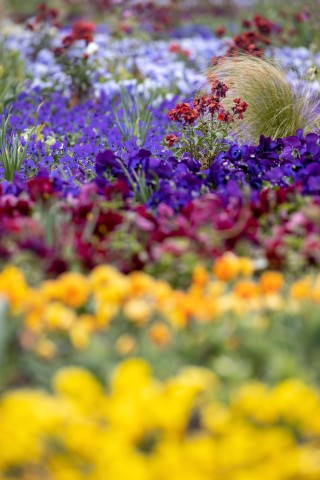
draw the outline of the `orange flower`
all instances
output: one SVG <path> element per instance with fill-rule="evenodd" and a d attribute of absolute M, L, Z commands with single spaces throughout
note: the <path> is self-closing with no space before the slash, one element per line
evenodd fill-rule
<path fill-rule="evenodd" d="M 266 293 L 272 293 L 277 292 L 283 287 L 284 283 L 284 279 L 282 274 L 278 272 L 274 271 L 267 271 L 262 274 L 260 278 L 260 286 L 263 292 Z"/>
<path fill-rule="evenodd" d="M 255 298 L 260 295 L 260 290 L 259 285 L 252 281 L 246 280 L 242 280 L 237 283 L 234 289 L 234 292 L 240 297 L 249 299 L 251 298 Z"/>
<path fill-rule="evenodd" d="M 217 279 L 222 281 L 227 282 L 234 279 L 238 276 L 239 272 L 239 260 L 232 252 L 227 252 L 215 261 L 213 268 L 213 272 Z"/>
<path fill-rule="evenodd" d="M 192 277 L 193 284 L 203 288 L 207 285 L 209 278 L 208 272 L 207 271 L 204 267 L 204 266 L 199 264 L 195 266 L 193 273 L 193 279 Z"/>
<path fill-rule="evenodd" d="M 171 334 L 169 329 L 165 324 L 158 322 L 153 325 L 152 326 L 149 331 L 149 335 L 152 341 L 158 346 L 165 346 L 169 344 L 171 340 Z"/>

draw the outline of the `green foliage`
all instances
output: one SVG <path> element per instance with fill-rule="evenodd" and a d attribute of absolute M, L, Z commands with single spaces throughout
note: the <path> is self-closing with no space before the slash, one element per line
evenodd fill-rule
<path fill-rule="evenodd" d="M 119 163 L 131 186 L 134 193 L 134 197 L 136 202 L 141 203 L 146 203 L 154 192 L 154 190 L 158 188 L 158 177 L 155 175 L 154 185 L 149 185 L 144 171 L 136 172 L 134 169 L 131 174 L 129 172 L 124 163 L 120 160 L 118 160 Z"/>
<path fill-rule="evenodd" d="M 88 97 L 88 95 L 92 87 L 93 76 L 96 66 L 95 62 L 88 62 L 87 58 L 79 56 L 80 57 L 73 57 L 68 55 L 68 52 L 66 52 L 61 55 L 57 57 L 57 61 L 61 66 L 65 74 L 69 76 L 71 80 L 71 86 L 72 94 L 74 98 L 74 102 L 77 103 L 81 99 Z"/>
<path fill-rule="evenodd" d="M 319 363 L 320 319 L 318 310 L 307 303 L 297 312 L 274 311 L 269 309 L 259 312 L 253 312 L 241 315 L 229 313 L 220 318 L 207 323 L 191 319 L 188 325 L 179 330 L 174 330 L 166 323 L 171 333 L 171 341 L 167 346 L 157 347 L 150 339 L 148 328 L 143 328 L 127 321 L 120 312 L 107 331 L 91 335 L 88 347 L 84 350 L 74 349 L 67 334 L 53 333 L 49 336 L 55 343 L 60 353 L 54 359 L 46 360 L 39 358 L 35 352 L 27 349 L 21 350 L 18 357 L 11 356 L 7 371 L 7 383 L 11 381 L 16 385 L 19 378 L 27 378 L 30 385 L 35 384 L 46 386 L 55 371 L 65 365 L 80 365 L 92 371 L 102 380 L 124 356 L 117 350 L 117 340 L 124 334 L 132 336 L 135 340 L 136 348 L 133 355 L 144 358 L 151 364 L 157 375 L 164 378 L 175 373 L 184 365 L 196 365 L 212 369 L 221 380 L 225 392 L 231 391 L 246 381 L 259 380 L 271 384 L 294 377 L 320 385 Z M 11 334 L 10 346 L 18 343 L 12 330 Z M 9 324 L 15 319 L 8 319 Z"/>
<path fill-rule="evenodd" d="M 232 139 L 229 135 L 232 127 L 230 123 L 217 121 L 213 115 L 208 118 L 203 118 L 194 125 L 184 125 L 181 129 L 179 140 L 173 145 L 172 149 L 174 154 L 177 158 L 181 158 L 183 154 L 187 153 L 193 158 L 199 161 L 204 169 L 209 166 L 212 160 L 219 152 L 228 150 L 229 144 L 225 141 Z"/>
<path fill-rule="evenodd" d="M 120 86 L 120 93 L 114 98 L 112 107 L 115 121 L 122 135 L 124 141 L 136 136 L 138 146 L 143 146 L 147 138 L 150 127 L 152 117 L 152 113 L 149 108 L 155 100 L 156 93 L 151 91 L 149 97 L 142 93 L 139 93 L 135 90 L 132 94 L 124 87 Z"/>
<path fill-rule="evenodd" d="M 2 121 L 0 128 L 0 163 L 2 163 L 4 170 L 4 178 L 9 181 L 12 181 L 15 172 L 19 172 L 22 164 L 25 159 L 29 141 L 27 140 L 23 143 L 21 137 L 16 134 L 8 135 L 9 123 L 10 117 L 10 113 L 7 117 L 3 116 Z"/>
<path fill-rule="evenodd" d="M 305 133 L 312 131 L 320 123 L 320 114 L 318 108 L 319 99 L 313 92 L 308 81 L 300 82 L 292 86 L 286 78 L 287 72 L 280 66 L 275 64 L 268 60 L 255 57 L 242 55 L 237 57 L 232 57 L 221 60 L 218 65 L 212 68 L 209 75 L 215 75 L 230 87 L 230 98 L 240 97 L 250 105 L 243 121 L 235 124 L 235 129 L 237 133 L 244 141 L 256 143 L 261 135 L 272 138 L 294 136 L 297 129 L 303 129 Z"/>
<path fill-rule="evenodd" d="M 14 100 L 21 90 L 24 78 L 24 66 L 21 60 L 18 52 L 6 48 L 3 42 L 0 45 L 0 114 L 4 108 Z"/>

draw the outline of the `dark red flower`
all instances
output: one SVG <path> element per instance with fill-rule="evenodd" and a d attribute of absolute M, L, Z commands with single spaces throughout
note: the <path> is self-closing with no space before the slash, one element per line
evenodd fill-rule
<path fill-rule="evenodd" d="M 169 147 L 172 147 L 175 142 L 179 140 L 179 138 L 174 134 L 168 134 L 165 139 L 168 144 Z"/>
<path fill-rule="evenodd" d="M 37 176 L 39 177 L 34 177 L 28 180 L 27 184 L 28 190 L 30 194 L 30 197 L 34 200 L 40 197 L 44 200 L 47 200 L 54 193 L 53 182 L 49 177 Z"/>
<path fill-rule="evenodd" d="M 246 19 L 245 18 L 242 22 L 242 25 L 243 27 L 249 29 L 247 28 L 251 28 L 252 24 L 251 21 L 250 21 Z"/>
<path fill-rule="evenodd" d="M 227 85 L 217 79 L 218 80 L 214 80 L 211 87 L 211 92 L 214 97 L 221 98 L 225 98 L 226 96 L 226 94 L 229 89 Z"/>
<path fill-rule="evenodd" d="M 222 37 L 224 34 L 225 36 L 226 30 L 224 26 L 219 26 L 221 27 L 217 27 L 214 32 L 215 32 L 215 33 L 218 37 Z"/>

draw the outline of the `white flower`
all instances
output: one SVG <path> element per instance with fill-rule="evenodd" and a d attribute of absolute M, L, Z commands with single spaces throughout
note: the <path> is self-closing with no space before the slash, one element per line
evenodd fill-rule
<path fill-rule="evenodd" d="M 94 42 L 90 42 L 87 46 L 84 52 L 86 55 L 90 56 L 96 53 L 99 49 L 98 44 Z"/>

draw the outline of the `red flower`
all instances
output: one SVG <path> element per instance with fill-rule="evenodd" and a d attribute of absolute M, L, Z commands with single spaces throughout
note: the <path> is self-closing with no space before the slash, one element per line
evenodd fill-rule
<path fill-rule="evenodd" d="M 243 113 L 247 110 L 248 106 L 248 104 L 240 99 L 241 98 L 237 98 L 232 101 L 236 104 L 235 105 L 232 109 L 234 117 L 237 115 L 238 120 L 239 119 L 243 119 L 244 118 Z"/>
<path fill-rule="evenodd" d="M 226 94 L 229 89 L 224 83 L 219 81 L 220 80 L 215 80 L 212 84 L 211 93 L 216 97 L 221 98 L 225 98 L 226 96 Z"/>
<path fill-rule="evenodd" d="M 93 33 L 95 29 L 95 24 L 79 20 L 74 23 L 72 27 L 72 31 L 70 35 L 65 36 L 62 40 L 63 48 L 69 48 L 75 41 L 80 40 L 84 40 L 87 45 L 93 41 Z"/>
<path fill-rule="evenodd" d="M 187 57 L 185 58 L 189 58 L 191 54 L 191 52 L 190 51 L 186 49 L 182 49 L 180 53 L 182 54 L 180 55 Z"/>
<path fill-rule="evenodd" d="M 251 21 L 250 21 L 246 19 L 245 18 L 242 22 L 242 26 L 245 28 L 250 28 L 252 25 Z"/>
<path fill-rule="evenodd" d="M 182 49 L 180 46 L 175 43 L 169 46 L 169 52 L 175 53 L 179 54 L 188 58 L 189 57 L 191 53 L 190 51 L 186 49 Z"/>
<path fill-rule="evenodd" d="M 219 113 L 217 117 L 218 122 L 219 121 L 225 122 L 227 123 L 235 121 L 230 113 L 222 109 Z"/>
<path fill-rule="evenodd" d="M 217 27 L 214 32 L 215 32 L 215 34 L 219 37 L 221 37 L 225 34 L 226 30 L 224 26 L 219 26 L 221 27 Z"/>
<path fill-rule="evenodd" d="M 54 48 L 53 52 L 56 57 L 58 57 L 62 55 L 65 51 L 65 48 L 61 47 L 57 47 L 55 48 Z"/>
<path fill-rule="evenodd" d="M 279 27 L 271 22 L 271 21 L 259 15 L 255 15 L 253 20 L 254 20 L 255 25 L 261 34 L 269 36 L 272 32 L 279 31 Z"/>
<path fill-rule="evenodd" d="M 176 105 L 176 108 L 169 111 L 168 116 L 171 120 L 176 122 L 188 124 L 190 125 L 194 123 L 197 118 L 199 117 L 199 113 L 196 109 L 191 107 L 189 103 L 181 103 Z"/>
<path fill-rule="evenodd" d="M 172 147 L 175 142 L 179 140 L 179 138 L 174 134 L 168 134 L 165 139 L 168 144 L 169 147 Z"/>
<path fill-rule="evenodd" d="M 178 53 L 180 50 L 179 44 L 178 46 L 175 42 L 173 45 L 172 43 L 169 47 L 169 52 L 176 53 Z"/>
<path fill-rule="evenodd" d="M 213 95 L 203 95 L 202 97 L 198 97 L 194 99 L 194 108 L 198 111 L 200 115 L 204 115 L 207 111 L 211 114 L 213 114 L 217 112 L 222 108 L 222 104 L 219 102 L 219 98 L 218 98 Z"/>
<path fill-rule="evenodd" d="M 36 200 L 37 198 L 41 198 L 44 200 L 48 200 L 54 192 L 53 183 L 52 179 L 48 177 L 38 176 L 39 177 L 34 177 L 28 180 L 27 183 L 29 193 L 32 200 Z"/>
<path fill-rule="evenodd" d="M 45 24 L 48 24 L 58 28 L 60 25 L 57 19 L 59 14 L 57 9 L 47 7 L 45 3 L 40 3 L 37 7 L 37 14 L 32 20 L 27 23 L 26 27 L 32 31 L 41 29 Z"/>
<path fill-rule="evenodd" d="M 95 24 L 88 22 L 80 20 L 74 23 L 72 27 L 72 35 L 76 40 L 80 40 L 84 39 L 85 40 L 87 44 L 93 41 L 93 33 L 95 29 Z"/>

